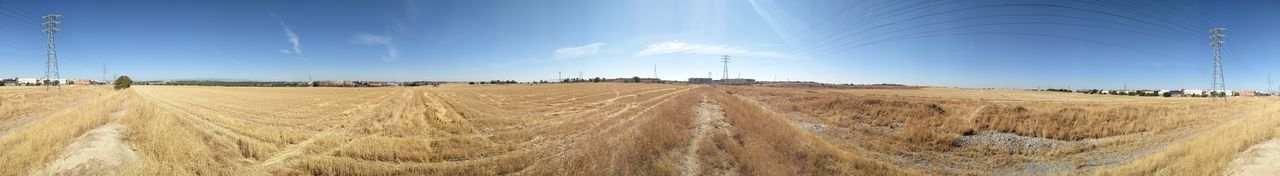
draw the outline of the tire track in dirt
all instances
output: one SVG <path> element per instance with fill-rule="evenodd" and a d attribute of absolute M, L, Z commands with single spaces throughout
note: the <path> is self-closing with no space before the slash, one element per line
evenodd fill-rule
<path fill-rule="evenodd" d="M 1280 175 L 1280 139 L 1273 139 L 1253 146 L 1247 150 L 1239 154 L 1230 162 L 1229 166 L 1226 170 L 1226 175 Z"/>
<path fill-rule="evenodd" d="M 706 100 L 705 96 L 703 102 L 696 107 L 696 112 L 697 116 L 693 132 L 695 136 L 691 141 L 688 146 L 683 157 L 681 175 L 687 176 L 702 175 L 709 175 L 702 172 L 701 161 L 699 153 L 700 144 L 707 140 L 711 135 L 720 134 L 730 135 L 730 124 L 726 121 L 723 109 L 719 106 Z"/>
<path fill-rule="evenodd" d="M 965 120 L 967 121 L 971 121 L 983 110 L 989 106 L 989 105 L 984 104 L 972 112 L 967 116 Z"/>
<path fill-rule="evenodd" d="M 118 168 L 136 162 L 139 158 L 135 150 L 122 140 L 122 132 L 126 127 L 116 122 L 128 112 L 128 100 L 126 99 L 109 115 L 111 121 L 103 125 L 90 130 L 76 139 L 68 145 L 59 159 L 46 166 L 44 171 L 35 175 L 118 175 Z"/>

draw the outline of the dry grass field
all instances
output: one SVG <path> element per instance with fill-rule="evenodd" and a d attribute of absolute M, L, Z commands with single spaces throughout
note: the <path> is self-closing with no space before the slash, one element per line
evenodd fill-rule
<path fill-rule="evenodd" d="M 1245 97 L 1221 103 L 1192 98 L 1159 98 L 1019 91 L 929 88 L 919 89 L 840 89 L 621 83 L 617 84 L 447 85 L 436 87 L 330 88 L 248 88 L 169 86 L 140 86 L 116 92 L 104 87 L 66 87 L 61 91 L 46 91 L 37 87 L 2 87 L 0 95 L 0 175 L 405 175 L 930 175 L 1003 174 L 1026 175 L 1212 175 L 1224 173 L 1234 155 L 1275 136 L 1280 120 L 1276 99 Z"/>

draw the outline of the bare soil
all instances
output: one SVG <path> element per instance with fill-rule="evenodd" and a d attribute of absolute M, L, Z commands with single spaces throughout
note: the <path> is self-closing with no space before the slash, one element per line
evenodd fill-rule
<path fill-rule="evenodd" d="M 1237 155 L 1235 159 L 1231 162 L 1230 166 L 1227 170 L 1227 175 L 1280 175 L 1280 139 L 1273 139 L 1268 141 L 1255 145 L 1249 149 Z"/>
<path fill-rule="evenodd" d="M 52 175 L 119 175 L 118 168 L 137 161 L 138 157 L 133 148 L 121 140 L 124 126 L 115 122 L 110 122 L 91 130 L 79 137 L 65 149 L 59 159 L 46 166 L 44 173 Z M 120 108 L 111 114 L 113 119 L 118 119 L 128 112 L 125 108 Z"/>
<path fill-rule="evenodd" d="M 65 174 L 72 175 L 118 175 L 114 169 L 132 162 L 136 161 L 138 157 L 134 150 L 120 140 L 121 132 L 124 127 L 117 123 L 109 123 L 89 131 L 66 148 L 68 152 L 63 154 L 60 159 L 54 162 L 47 167 L 45 172 L 57 175 Z"/>

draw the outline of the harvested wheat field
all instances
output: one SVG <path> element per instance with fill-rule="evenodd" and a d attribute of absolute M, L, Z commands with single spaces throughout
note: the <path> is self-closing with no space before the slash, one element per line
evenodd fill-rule
<path fill-rule="evenodd" d="M 1275 98 L 1236 98 L 1224 103 L 1192 98 L 1160 98 L 1037 92 L 927 88 L 885 90 L 665 84 L 580 83 L 576 84 L 507 85 L 445 85 L 438 87 L 330 88 L 263 88 L 172 86 L 141 86 L 115 91 L 105 87 L 66 87 L 60 92 L 31 87 L 0 89 L 0 175 L 546 175 L 965 175 L 970 174 L 1057 175 L 1215 175 L 1227 173 L 1235 155 L 1274 137 L 1280 119 Z"/>

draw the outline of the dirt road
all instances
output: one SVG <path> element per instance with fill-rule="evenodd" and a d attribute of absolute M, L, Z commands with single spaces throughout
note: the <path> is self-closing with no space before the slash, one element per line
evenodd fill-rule
<path fill-rule="evenodd" d="M 1227 175 L 1280 175 L 1280 139 L 1273 139 L 1256 145 L 1241 153 L 1231 162 L 1230 167 L 1226 170 Z"/>
<path fill-rule="evenodd" d="M 66 147 L 65 153 L 58 159 L 45 168 L 44 174 L 61 175 L 119 175 L 118 168 L 138 160 L 136 152 L 127 144 L 122 141 L 124 126 L 114 121 L 119 119 L 127 113 L 127 102 L 124 102 L 111 115 L 113 121 L 88 131 Z"/>

